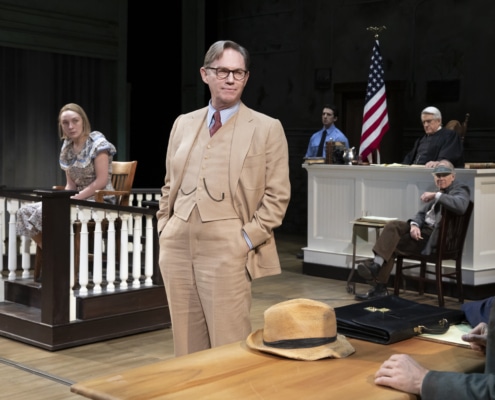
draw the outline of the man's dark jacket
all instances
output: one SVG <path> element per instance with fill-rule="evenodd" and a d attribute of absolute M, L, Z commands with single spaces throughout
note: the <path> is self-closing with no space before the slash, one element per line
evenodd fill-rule
<path fill-rule="evenodd" d="M 464 168 L 463 144 L 458 134 L 454 131 L 444 128 L 442 128 L 430 136 L 430 143 L 426 155 L 422 158 L 426 158 L 426 160 L 423 164 L 430 161 L 440 161 L 444 159 L 448 160 L 453 164 L 455 168 Z M 418 148 L 421 141 L 426 135 L 426 134 L 417 139 L 412 150 L 407 154 L 401 164 L 409 165 L 413 164 L 416 157 Z"/>
<path fill-rule="evenodd" d="M 495 399 L 495 303 L 491 307 L 490 317 L 488 325 L 488 332 L 486 352 L 486 359 L 484 373 L 462 373 L 438 371 L 431 371 L 427 373 L 423 382 L 422 387 L 421 400 L 428 400 L 436 399 L 443 400 L 467 400 Z M 458 363 L 462 363 L 461 359 Z"/>
<path fill-rule="evenodd" d="M 422 254 L 428 255 L 435 251 L 434 246 L 436 245 L 438 238 L 439 223 L 441 219 L 441 208 L 444 207 L 453 212 L 459 215 L 461 215 L 465 213 L 469 204 L 470 198 L 470 190 L 468 186 L 455 180 L 454 180 L 450 186 L 443 190 L 443 194 L 439 197 L 435 206 L 435 223 L 431 234 L 425 247 L 422 252 Z M 413 221 L 418 225 L 420 229 L 425 225 L 426 213 L 430 210 L 436 200 L 434 199 L 423 205 L 415 216 L 407 222 Z"/>

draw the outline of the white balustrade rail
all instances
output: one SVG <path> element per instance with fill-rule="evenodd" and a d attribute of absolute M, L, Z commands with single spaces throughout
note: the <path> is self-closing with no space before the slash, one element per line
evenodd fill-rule
<path fill-rule="evenodd" d="M 152 284 L 153 232 L 152 216 L 136 212 L 132 214 L 123 212 L 99 210 L 88 207 L 77 206 L 75 218 L 71 222 L 73 228 L 77 218 L 81 224 L 80 237 L 79 272 L 79 284 L 78 295 L 101 293 L 103 290 L 110 291 L 127 288 L 129 284 L 133 287 Z M 89 263 L 89 233 L 88 224 L 94 220 L 94 241 L 92 269 L 92 275 L 90 278 Z M 121 222 L 119 263 L 117 265 L 116 254 L 117 232 L 115 228 L 115 221 L 119 217 Z M 108 222 L 108 229 L 106 233 L 106 239 L 103 238 L 102 224 L 105 218 Z M 143 234 L 142 229 L 143 219 L 146 225 L 144 235 L 146 246 L 142 247 L 141 240 Z M 145 255 L 145 263 L 142 265 L 142 254 L 143 250 Z M 71 267 L 73 270 L 74 257 L 71 257 Z M 132 257 L 131 271 L 128 261 Z M 129 235 L 133 240 L 129 243 Z M 132 229 L 127 228 L 132 224 Z"/>
<path fill-rule="evenodd" d="M 119 210 L 111 210 L 88 206 L 72 205 L 70 220 L 70 265 L 72 288 L 71 293 L 70 320 L 76 320 L 76 304 L 75 297 L 127 289 L 152 285 L 153 269 L 154 240 L 153 215 L 139 212 L 143 201 L 159 200 L 159 193 L 132 193 L 130 201 L 134 208 L 132 213 Z M 31 263 L 31 256 L 36 253 L 36 245 L 29 238 L 16 236 L 16 211 L 29 201 L 12 198 L 0 197 L 0 272 L 4 269 L 4 255 L 7 255 L 8 280 L 24 279 L 30 277 Z M 75 245 L 75 234 L 74 229 L 76 220 L 81 223 L 80 236 L 79 275 L 75 277 Z M 88 223 L 94 221 L 94 237 L 92 262 L 90 264 Z M 115 222 L 120 219 L 120 246 L 119 263 L 116 259 L 117 242 Z M 3 277 L 0 273 L 0 301 L 4 301 L 4 292 Z M 108 228 L 104 239 L 102 223 L 105 218 L 108 222 Z M 17 261 L 21 255 L 21 272 L 18 268 Z M 144 264 L 142 259 L 144 253 Z"/>

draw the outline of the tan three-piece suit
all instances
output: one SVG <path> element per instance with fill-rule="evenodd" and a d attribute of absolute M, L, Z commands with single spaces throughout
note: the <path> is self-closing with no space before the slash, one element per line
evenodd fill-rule
<path fill-rule="evenodd" d="M 238 111 L 210 138 L 206 120 L 208 107 L 178 117 L 171 131 L 167 153 L 165 180 L 157 216 L 160 235 L 160 264 L 170 308 L 176 356 L 245 339 L 251 330 L 249 315 L 251 300 L 251 279 L 280 273 L 281 269 L 272 230 L 282 223 L 290 197 L 287 141 L 281 122 L 252 110 L 241 103 Z M 249 251 L 248 242 L 253 246 Z"/>

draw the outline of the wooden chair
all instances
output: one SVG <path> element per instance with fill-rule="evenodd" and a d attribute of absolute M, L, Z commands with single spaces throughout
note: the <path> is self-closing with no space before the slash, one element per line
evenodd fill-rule
<path fill-rule="evenodd" d="M 104 203 L 104 196 L 116 196 L 116 205 L 123 206 L 128 206 L 136 170 L 137 166 L 137 161 L 112 161 L 112 175 L 111 179 L 114 190 L 97 190 L 95 193 L 95 202 Z M 80 237 L 81 225 L 80 221 L 74 221 L 74 262 L 75 276 L 77 276 L 79 269 L 80 247 Z M 37 252 L 35 257 L 34 280 L 40 283 L 41 279 L 41 250 L 37 245 Z M 120 245 L 120 236 L 117 235 L 116 240 L 118 249 Z M 54 186 L 53 189 L 63 190 L 65 186 Z"/>
<path fill-rule="evenodd" d="M 464 299 L 462 279 L 462 258 L 464 243 L 473 209 L 473 203 L 471 200 L 466 211 L 463 215 L 458 215 L 450 211 L 443 207 L 435 253 L 427 256 L 415 254 L 407 254 L 403 253 L 397 256 L 396 261 L 396 272 L 394 286 L 394 294 L 398 296 L 399 292 L 400 284 L 407 279 L 418 281 L 418 290 L 420 295 L 424 295 L 424 282 L 435 282 L 440 307 L 444 307 L 443 282 L 443 278 L 449 278 L 455 280 L 457 285 L 457 291 L 459 302 L 463 303 Z M 442 262 L 446 260 L 455 260 L 455 270 L 452 272 L 443 272 Z M 419 276 L 402 274 L 404 270 L 412 269 L 413 268 L 420 268 Z M 405 266 L 402 264 L 404 259 L 420 262 Z M 427 271 L 427 263 L 434 263 L 434 270 Z M 429 278 L 425 276 L 429 274 L 435 276 L 435 278 Z"/>
<path fill-rule="evenodd" d="M 126 162 L 112 161 L 112 184 L 115 190 L 111 191 L 105 190 L 97 190 L 95 193 L 95 201 L 100 202 L 104 202 L 104 196 L 112 195 L 116 197 L 116 205 L 123 206 L 128 206 L 129 204 L 130 193 L 132 189 L 134 179 L 137 166 L 137 161 L 128 161 Z"/>
<path fill-rule="evenodd" d="M 462 142 L 464 143 L 465 136 L 467 132 L 467 127 L 470 115 L 469 113 L 466 113 L 464 122 L 462 124 L 457 120 L 450 120 L 445 126 L 445 128 L 455 131 L 460 137 Z"/>

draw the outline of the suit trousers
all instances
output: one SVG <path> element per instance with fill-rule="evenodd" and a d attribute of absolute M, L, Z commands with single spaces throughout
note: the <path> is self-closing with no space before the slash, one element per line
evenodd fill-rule
<path fill-rule="evenodd" d="M 394 220 L 387 223 L 378 238 L 373 248 L 373 252 L 383 258 L 385 261 L 378 274 L 377 281 L 381 283 L 388 284 L 389 277 L 392 270 L 397 252 L 402 253 L 410 253 L 419 254 L 425 247 L 433 229 L 427 226 L 421 229 L 423 239 L 419 240 L 412 239 L 410 235 L 410 226 L 408 222 L 398 220 Z"/>
<path fill-rule="evenodd" d="M 231 219 L 203 222 L 195 206 L 187 222 L 173 215 L 160 233 L 160 252 L 159 263 L 164 282 L 171 318 L 175 355 L 179 356 L 246 339 L 251 331 L 250 315 L 251 301 L 251 280 L 246 268 L 248 246 L 242 234 L 242 222 L 238 219 Z"/>

